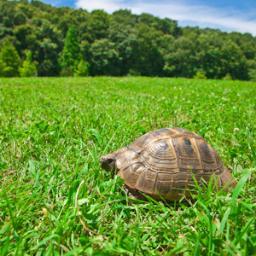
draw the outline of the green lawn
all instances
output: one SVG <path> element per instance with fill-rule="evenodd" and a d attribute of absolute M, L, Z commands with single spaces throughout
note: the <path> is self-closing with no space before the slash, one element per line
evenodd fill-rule
<path fill-rule="evenodd" d="M 149 78 L 33 78 L 29 79 L 0 79 L 0 255 L 7 255 L 159 255 L 256 255 L 256 199 L 256 84 L 251 82 Z M 196 132 L 203 136 L 213 145 L 239 182 L 233 193 L 213 192 L 209 189 L 199 192 L 198 200 L 168 204 L 151 201 L 143 202 L 129 199 L 123 189 L 121 180 L 100 168 L 99 157 L 131 142 L 137 137 L 148 131 L 163 127 L 183 127 Z"/>

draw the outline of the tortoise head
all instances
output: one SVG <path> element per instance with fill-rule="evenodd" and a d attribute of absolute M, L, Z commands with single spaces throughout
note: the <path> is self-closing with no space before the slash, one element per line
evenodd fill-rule
<path fill-rule="evenodd" d="M 100 160 L 101 167 L 106 170 L 111 171 L 116 169 L 116 157 L 114 153 L 112 153 L 101 157 Z"/>
<path fill-rule="evenodd" d="M 101 167 L 106 170 L 109 171 L 118 171 L 121 169 L 123 169 L 128 166 L 138 157 L 138 153 L 133 150 L 129 149 L 127 146 L 116 151 L 101 157 L 100 159 Z"/>

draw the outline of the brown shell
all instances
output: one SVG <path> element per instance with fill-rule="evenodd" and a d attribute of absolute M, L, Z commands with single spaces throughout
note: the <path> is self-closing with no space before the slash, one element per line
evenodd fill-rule
<path fill-rule="evenodd" d="M 223 166 L 223 164 L 215 150 L 200 136 L 196 134 L 180 128 L 165 128 L 152 132 L 148 133 L 140 137 L 133 143 L 126 148 L 122 149 L 122 154 L 134 151 L 135 157 L 131 159 L 130 157 L 124 158 L 117 157 L 118 175 L 124 179 L 126 185 L 131 189 L 141 191 L 156 198 L 164 198 L 168 200 L 175 200 L 180 199 L 183 195 L 188 196 L 195 185 L 195 178 L 200 185 L 203 180 L 207 182 L 212 176 L 217 177 L 217 182 L 219 187 L 234 184 L 234 181 L 228 169 Z"/>

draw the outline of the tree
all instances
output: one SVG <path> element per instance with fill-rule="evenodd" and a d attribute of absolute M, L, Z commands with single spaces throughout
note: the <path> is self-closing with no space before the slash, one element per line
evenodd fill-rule
<path fill-rule="evenodd" d="M 198 62 L 196 58 L 196 42 L 195 42 L 184 36 L 182 36 L 175 40 L 172 45 L 169 46 L 169 50 L 167 54 L 164 56 L 165 62 L 164 68 L 165 75 L 169 76 L 180 77 L 193 77 L 196 72 L 198 68 Z"/>
<path fill-rule="evenodd" d="M 14 24 L 16 25 L 20 25 L 25 23 L 26 21 L 26 15 L 22 12 L 20 11 L 16 13 L 14 17 Z"/>
<path fill-rule="evenodd" d="M 130 10 L 124 9 L 119 10 L 114 12 L 113 13 L 111 17 L 111 21 L 117 24 L 120 24 L 126 26 L 134 26 L 136 24 L 137 20 L 137 15 L 133 14 L 132 13 Z M 112 27 L 112 24 L 111 25 Z"/>
<path fill-rule="evenodd" d="M 36 41 L 36 36 L 35 27 L 29 24 L 23 24 L 16 26 L 13 30 L 13 34 L 14 34 L 17 41 L 16 42 L 16 48 L 20 54 L 27 49 L 31 49 L 32 50 L 34 46 L 37 42 Z"/>
<path fill-rule="evenodd" d="M 139 24 L 136 28 L 136 40 L 134 48 L 132 54 L 132 60 L 130 69 L 145 76 L 161 76 L 163 71 L 164 63 L 164 59 L 160 49 L 159 44 L 161 44 L 161 39 L 163 38 L 163 34 L 155 29 L 149 27 L 144 24 Z"/>
<path fill-rule="evenodd" d="M 2 47 L 0 54 L 0 75 L 6 77 L 14 77 L 19 75 L 20 58 L 17 51 L 13 45 L 9 42 L 6 42 Z"/>
<path fill-rule="evenodd" d="M 64 45 L 64 47 L 61 53 L 60 58 L 60 65 L 62 69 L 62 74 L 65 75 L 74 75 L 75 70 L 78 64 L 80 57 L 80 49 L 79 42 L 77 36 L 77 32 L 74 26 L 70 27 L 65 38 Z"/>
<path fill-rule="evenodd" d="M 4 75 L 4 73 L 5 65 L 1 59 L 0 60 L 0 77 L 3 77 Z"/>
<path fill-rule="evenodd" d="M 32 60 L 32 55 L 31 51 L 26 51 L 25 56 L 26 54 L 26 57 L 22 64 L 22 65 L 19 70 L 20 76 L 23 77 L 28 77 L 37 76 L 37 69 L 35 64 Z"/>
<path fill-rule="evenodd" d="M 135 29 L 132 26 L 120 23 L 113 21 L 111 27 L 109 31 L 109 39 L 114 43 L 116 51 L 118 52 L 120 61 L 120 75 L 127 75 L 132 66 L 135 61 L 135 49 L 137 42 L 137 38 Z"/>
<path fill-rule="evenodd" d="M 217 35 L 217 33 L 209 32 L 199 35 L 196 41 L 198 46 L 197 50 L 197 54 L 196 54 L 199 65 L 199 69 L 203 70 L 208 78 L 216 78 L 218 79 L 223 77 L 226 73 L 224 69 L 222 57 L 222 47 L 224 42 L 223 38 Z"/>
<path fill-rule="evenodd" d="M 207 78 L 204 71 L 200 70 L 198 70 L 194 76 L 193 78 L 196 79 L 207 79 Z"/>
<path fill-rule="evenodd" d="M 76 69 L 75 70 L 75 76 L 81 77 L 86 76 L 90 75 L 89 74 L 89 66 L 88 62 L 84 61 L 86 60 L 81 59 Z"/>
<path fill-rule="evenodd" d="M 223 80 L 232 80 L 233 79 L 231 75 L 228 73 L 223 77 Z"/>
<path fill-rule="evenodd" d="M 249 79 L 253 81 L 256 81 L 256 59 L 251 60 L 247 61 L 248 67 L 249 65 L 249 70 L 248 75 L 249 73 Z"/>
<path fill-rule="evenodd" d="M 26 50 L 30 50 L 33 55 L 33 59 L 37 64 L 38 76 L 49 76 L 86 74 L 89 65 L 91 75 L 134 75 L 157 76 L 192 77 L 200 70 L 205 74 L 207 78 L 222 79 L 227 73 L 234 79 L 256 79 L 256 37 L 248 33 L 243 34 L 236 32 L 227 33 L 216 29 L 203 29 L 196 27 L 179 27 L 177 21 L 166 18 L 163 19 L 147 13 L 135 14 L 128 10 L 119 10 L 109 14 L 102 10 L 98 10 L 90 12 L 82 9 L 75 9 L 67 7 L 55 7 L 38 0 L 18 0 L 14 1 L 0 0 L 0 46 L 5 46 L 6 41 L 12 42 L 19 55 L 23 58 Z M 13 75 L 13 71 L 7 68 L 5 62 L 1 60 L 0 68 L 2 75 Z M 81 59 L 85 60 L 83 64 Z"/>
<path fill-rule="evenodd" d="M 64 38 L 60 30 L 55 26 L 48 20 L 43 19 L 39 19 L 38 22 L 40 22 L 38 26 L 36 43 L 37 43 L 33 52 L 34 59 L 38 62 L 38 76 L 54 76 L 59 75 L 61 68 L 59 62 L 59 57 L 60 53 L 63 48 L 63 42 Z"/>
<path fill-rule="evenodd" d="M 232 76 L 233 79 L 247 80 L 249 77 L 249 67 L 245 57 L 238 45 L 233 42 L 229 40 L 228 40 L 223 44 L 222 51 L 222 57 L 223 65 L 225 68 L 225 73 L 224 75 L 228 73 Z"/>
<path fill-rule="evenodd" d="M 94 42 L 91 46 L 90 51 L 90 59 L 92 67 L 91 69 L 93 75 L 119 75 L 120 73 L 120 59 L 119 54 L 115 47 L 115 44 L 110 41 L 111 40 L 105 39 L 101 39 L 103 40 L 98 40 Z"/>
<path fill-rule="evenodd" d="M 250 70 L 249 74 L 250 78 L 250 80 L 255 81 L 256 81 L 256 69 L 254 70 Z"/>
<path fill-rule="evenodd" d="M 108 34 L 109 22 L 109 15 L 105 12 L 101 10 L 96 10 L 92 12 L 88 21 L 88 27 L 89 41 L 93 42 L 93 41 L 101 39 L 106 38 Z"/>

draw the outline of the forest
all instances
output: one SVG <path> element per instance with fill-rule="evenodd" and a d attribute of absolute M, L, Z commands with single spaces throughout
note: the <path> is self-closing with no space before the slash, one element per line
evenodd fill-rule
<path fill-rule="evenodd" d="M 0 77 L 53 76 L 99 76 L 103 75 L 110 76 L 147 76 L 222 79 L 256 80 L 256 38 L 249 33 L 225 32 L 215 29 L 203 29 L 196 27 L 180 27 L 176 21 L 168 18 L 162 19 L 146 13 L 135 15 L 129 10 L 120 10 L 110 14 L 102 10 L 96 10 L 91 12 L 81 9 L 75 9 L 67 7 L 55 7 L 35 0 L 29 1 L 25 0 L 17 1 L 0 0 Z"/>

